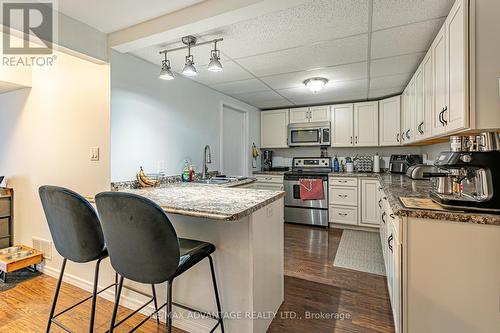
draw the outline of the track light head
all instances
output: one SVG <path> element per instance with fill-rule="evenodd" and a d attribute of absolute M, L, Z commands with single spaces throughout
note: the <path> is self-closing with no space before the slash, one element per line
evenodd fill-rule
<path fill-rule="evenodd" d="M 165 60 L 162 61 L 162 67 L 159 76 L 160 79 L 167 80 L 173 80 L 174 78 L 174 76 L 171 70 L 170 63 L 170 62 L 167 58 L 166 52 L 165 54 Z"/>
<path fill-rule="evenodd" d="M 220 52 L 221 51 L 217 50 L 217 41 L 215 41 L 214 44 L 214 50 L 211 51 L 211 55 L 210 62 L 208 66 L 208 70 L 212 72 L 219 72 L 223 70 L 222 65 L 220 61 Z"/>
<path fill-rule="evenodd" d="M 183 75 L 188 76 L 195 76 L 198 74 L 194 64 L 193 56 L 192 55 L 188 55 L 187 57 L 186 55 L 186 62 L 182 72 Z"/>

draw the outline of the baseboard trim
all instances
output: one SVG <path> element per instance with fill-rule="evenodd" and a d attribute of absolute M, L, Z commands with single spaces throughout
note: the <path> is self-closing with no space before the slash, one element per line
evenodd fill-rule
<path fill-rule="evenodd" d="M 193 333 L 204 333 L 211 330 L 212 327 L 202 324 L 195 320 L 180 317 L 174 319 L 174 327 Z M 81 278 L 65 272 L 63 282 L 67 283 L 89 292 L 92 292 L 93 286 L 93 282 Z M 122 295 L 120 299 L 120 305 L 132 310 L 136 309 L 143 305 L 143 302 L 133 297 Z M 60 270 L 46 265 L 39 265 L 38 267 L 40 272 L 57 279 L 59 278 Z M 99 294 L 98 296 L 110 301 L 114 303 L 115 299 L 113 288 L 111 288 Z M 150 304 L 139 312 L 147 316 L 148 316 L 154 312 L 154 306 Z M 165 324 L 165 314 L 164 310 L 160 310 L 160 321 Z M 106 286 L 98 285 L 98 291 Z"/>
<path fill-rule="evenodd" d="M 344 229 L 353 230 L 363 231 L 372 232 L 377 232 L 379 231 L 379 227 L 369 227 L 358 225 L 349 225 L 334 223 L 330 223 L 330 228 Z"/>

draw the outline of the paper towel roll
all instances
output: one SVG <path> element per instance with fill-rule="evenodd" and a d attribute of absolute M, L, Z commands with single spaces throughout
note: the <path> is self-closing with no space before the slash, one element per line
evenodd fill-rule
<path fill-rule="evenodd" d="M 376 154 L 373 159 L 373 172 L 378 173 L 380 172 L 380 159 L 378 154 Z"/>

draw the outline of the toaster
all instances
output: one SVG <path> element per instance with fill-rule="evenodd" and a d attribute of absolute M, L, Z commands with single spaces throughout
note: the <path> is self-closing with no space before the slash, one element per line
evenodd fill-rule
<path fill-rule="evenodd" d="M 414 164 L 416 165 L 409 166 L 406 172 L 406 174 L 409 178 L 414 179 L 428 179 L 431 177 L 426 177 L 425 178 L 424 173 L 435 173 L 437 172 L 437 168 L 432 165 L 420 164 Z"/>

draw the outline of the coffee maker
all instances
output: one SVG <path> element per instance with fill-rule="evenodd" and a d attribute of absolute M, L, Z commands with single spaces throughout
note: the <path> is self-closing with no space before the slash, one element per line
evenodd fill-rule
<path fill-rule="evenodd" d="M 442 181 L 435 181 L 433 189 L 430 194 L 432 198 L 446 208 L 479 211 L 495 213 L 500 213 L 500 174 L 498 170 L 495 173 L 494 169 L 500 167 L 500 151 L 487 149 L 476 148 L 472 147 L 459 150 L 457 147 L 452 147 L 454 151 L 444 152 L 440 153 L 435 163 L 436 167 L 444 171 L 444 173 L 434 177 L 449 181 L 454 186 L 448 191 L 442 191 Z"/>
<path fill-rule="evenodd" d="M 272 160 L 273 152 L 269 150 L 262 150 L 262 162 L 261 160 L 262 170 L 265 171 L 271 171 L 272 169 Z"/>

